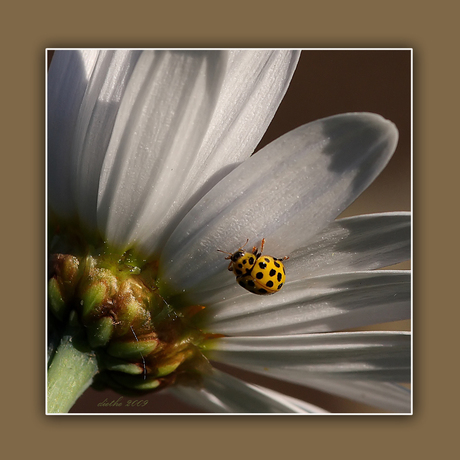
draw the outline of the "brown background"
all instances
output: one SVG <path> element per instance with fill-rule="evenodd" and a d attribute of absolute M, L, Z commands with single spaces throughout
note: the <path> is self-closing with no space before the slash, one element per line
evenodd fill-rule
<path fill-rule="evenodd" d="M 338 455 L 379 459 L 421 455 L 445 457 L 456 445 L 457 366 L 448 349 L 457 349 L 458 301 L 449 287 L 457 281 L 457 223 L 451 197 L 458 192 L 457 141 L 451 138 L 458 130 L 458 49 L 457 15 L 451 2 L 441 0 L 432 5 L 388 0 L 383 5 L 361 1 L 305 4 L 289 1 L 273 6 L 234 1 L 221 10 L 215 2 L 171 3 L 167 6 L 131 2 L 128 9 L 123 5 L 99 6 L 83 1 L 63 9 L 62 2 L 43 1 L 32 6 L 10 3 L 4 7 L 5 24 L 2 29 L 3 83 L 3 173 L 1 182 L 3 219 L 3 253 L 2 276 L 4 369 L 2 375 L 3 450 L 21 458 L 41 454 L 72 459 L 102 455 L 116 458 L 149 455 L 195 458 L 212 455 L 224 459 L 238 457 L 274 458 L 309 455 L 319 458 L 332 458 Z M 178 46 L 391 47 L 413 47 L 415 67 L 415 143 L 414 147 L 415 201 L 415 409 L 412 417 L 225 417 L 44 417 L 43 345 L 44 267 L 44 126 L 43 122 L 44 48 L 54 46 L 121 46 Z M 307 97 L 314 97 L 316 89 L 312 87 Z"/>

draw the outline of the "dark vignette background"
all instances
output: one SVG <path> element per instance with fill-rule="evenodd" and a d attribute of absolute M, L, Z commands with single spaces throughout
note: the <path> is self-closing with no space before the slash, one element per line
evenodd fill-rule
<path fill-rule="evenodd" d="M 397 150 L 387 167 L 372 185 L 343 213 L 341 217 L 367 213 L 390 211 L 411 211 L 411 54 L 409 50 L 305 50 L 302 55 L 290 87 L 273 121 L 260 144 L 260 148 L 288 131 L 311 121 L 340 113 L 365 111 L 377 113 L 394 122 L 398 128 L 400 136 Z M 161 393 L 149 395 L 141 399 L 149 401 L 144 408 L 136 409 L 121 407 L 99 407 L 98 402 L 118 400 L 119 395 L 111 391 L 98 392 L 90 389 L 78 401 L 70 412 L 77 413 L 180 413 L 199 412 L 195 408 L 178 402 L 169 396 Z M 318 405 L 332 412 L 374 412 L 373 408 L 315 390 L 220 366 L 219 367 L 252 382 L 263 385 Z M 379 325 L 379 329 L 410 329 L 409 320 L 385 325 Z M 395 268 L 411 268 L 408 261 Z M 133 398 L 122 397 L 124 402 Z"/>

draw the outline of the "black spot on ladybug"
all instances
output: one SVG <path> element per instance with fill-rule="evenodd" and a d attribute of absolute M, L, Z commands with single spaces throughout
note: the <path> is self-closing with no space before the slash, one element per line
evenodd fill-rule
<path fill-rule="evenodd" d="M 255 258 L 251 257 L 249 259 L 249 264 L 253 265 L 252 264 L 254 263 L 254 259 Z"/>
<path fill-rule="evenodd" d="M 247 262 L 246 258 L 244 261 L 243 259 L 243 264 L 246 264 Z"/>
<path fill-rule="evenodd" d="M 243 266 L 240 262 L 238 265 L 239 268 L 242 268 Z"/>
<path fill-rule="evenodd" d="M 278 282 L 280 282 L 282 278 L 282 276 L 281 272 L 278 272 L 277 277 Z"/>
<path fill-rule="evenodd" d="M 264 259 L 268 264 L 270 261 L 270 259 L 266 257 Z"/>
<path fill-rule="evenodd" d="M 271 269 L 269 273 L 269 274 L 272 278 L 276 273 L 276 270 L 272 269 Z"/>
<path fill-rule="evenodd" d="M 258 264 L 261 269 L 265 269 L 267 266 L 267 264 L 263 262 L 259 262 L 259 264 Z"/>
<path fill-rule="evenodd" d="M 244 281 L 242 280 L 240 280 L 238 281 L 239 285 L 244 287 L 245 285 Z"/>
<path fill-rule="evenodd" d="M 283 265 L 283 272 L 285 275 L 285 269 Z"/>
<path fill-rule="evenodd" d="M 280 290 L 282 288 L 283 284 L 284 283 L 282 283 L 278 285 L 278 290 Z"/>
<path fill-rule="evenodd" d="M 274 263 L 277 268 L 280 268 L 280 264 L 279 263 L 275 261 Z"/>
<path fill-rule="evenodd" d="M 258 279 L 262 279 L 263 278 L 263 274 L 262 272 L 258 272 L 256 275 L 257 280 Z"/>
<path fill-rule="evenodd" d="M 251 280 L 248 280 L 247 282 L 248 286 L 253 287 L 255 287 L 255 283 Z"/>
<path fill-rule="evenodd" d="M 238 269 L 236 269 L 235 272 L 237 275 L 242 275 L 242 271 Z"/>
<path fill-rule="evenodd" d="M 266 285 L 268 287 L 273 287 L 274 284 L 273 281 L 272 282 L 271 280 L 267 282 Z"/>
<path fill-rule="evenodd" d="M 258 291 L 260 294 L 266 294 L 267 292 L 265 289 L 261 288 L 259 288 Z"/>

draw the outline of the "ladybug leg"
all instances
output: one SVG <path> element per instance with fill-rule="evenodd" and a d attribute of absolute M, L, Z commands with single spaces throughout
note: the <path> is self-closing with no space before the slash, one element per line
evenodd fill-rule
<path fill-rule="evenodd" d="M 262 254 L 265 242 L 265 240 L 266 239 L 262 238 L 261 243 L 260 254 Z"/>
<path fill-rule="evenodd" d="M 228 264 L 228 269 L 229 271 L 233 271 L 232 264 L 233 266 L 233 261 L 230 261 L 229 266 Z"/>
<path fill-rule="evenodd" d="M 276 259 L 276 260 L 281 261 L 289 259 L 289 256 L 283 256 L 285 257 L 281 258 Z"/>

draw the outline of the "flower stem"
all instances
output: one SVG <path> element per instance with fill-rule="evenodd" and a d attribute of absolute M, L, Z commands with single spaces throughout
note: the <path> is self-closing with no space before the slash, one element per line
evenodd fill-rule
<path fill-rule="evenodd" d="M 97 360 L 93 352 L 82 342 L 78 338 L 78 333 L 73 335 L 74 328 L 67 330 L 64 334 L 51 362 L 48 371 L 48 382 L 47 405 L 48 413 L 67 413 L 76 401 L 91 384 L 94 376 L 98 370 L 98 365 Z"/>

